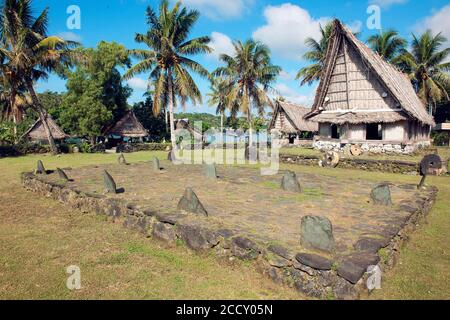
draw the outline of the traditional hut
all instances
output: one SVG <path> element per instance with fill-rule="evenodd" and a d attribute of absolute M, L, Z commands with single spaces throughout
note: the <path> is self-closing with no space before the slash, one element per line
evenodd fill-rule
<path fill-rule="evenodd" d="M 202 142 L 203 140 L 203 134 L 194 128 L 189 124 L 189 119 L 175 119 L 175 126 L 176 130 L 187 130 L 191 135 L 193 137 L 195 142 Z"/>
<path fill-rule="evenodd" d="M 132 110 L 130 110 L 118 122 L 105 130 L 104 136 L 114 136 L 122 138 L 143 138 L 149 135 L 148 131 L 147 131 L 137 118 Z"/>
<path fill-rule="evenodd" d="M 276 131 L 281 134 L 280 141 L 281 145 L 299 145 L 304 144 L 304 137 L 312 138 L 315 133 L 318 132 L 318 124 L 309 120 L 304 119 L 304 116 L 309 113 L 312 109 L 288 102 L 278 100 L 276 103 L 275 109 L 272 120 L 269 127 L 269 131 Z"/>
<path fill-rule="evenodd" d="M 340 150 L 350 144 L 360 146 L 363 151 L 409 153 L 421 147 L 430 145 L 430 128 L 435 125 L 433 118 L 427 113 L 424 105 L 418 97 L 408 77 L 388 63 L 357 39 L 351 31 L 338 20 L 335 20 L 333 33 L 329 45 L 326 58 L 324 73 L 317 91 L 312 111 L 305 118 L 319 123 L 319 134 L 316 138 L 315 147 L 319 149 L 332 150 Z"/>
<path fill-rule="evenodd" d="M 47 141 L 47 135 L 41 120 L 39 118 L 23 136 L 28 139 L 36 142 Z M 69 136 L 65 134 L 63 130 L 58 126 L 51 116 L 47 115 L 47 123 L 49 127 L 53 137 L 56 140 L 62 140 L 69 137 Z"/>

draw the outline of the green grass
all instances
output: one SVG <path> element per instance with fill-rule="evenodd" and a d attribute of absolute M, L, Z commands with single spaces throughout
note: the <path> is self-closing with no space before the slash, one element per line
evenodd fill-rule
<path fill-rule="evenodd" d="M 20 184 L 19 176 L 22 171 L 32 171 L 38 159 L 42 159 L 49 170 L 58 167 L 73 167 L 116 162 L 118 155 L 86 154 L 56 156 L 34 156 L 0 159 L 0 293 L 0 298 L 7 299 L 233 299 L 296 299 L 301 297 L 292 290 L 275 284 L 256 272 L 253 266 L 245 263 L 220 261 L 212 255 L 197 255 L 181 244 L 168 248 L 158 242 L 147 239 L 118 225 L 105 221 L 104 217 L 72 210 L 57 202 L 24 191 Z M 374 293 L 370 298 L 377 299 L 450 299 L 450 241 L 450 177 L 430 177 L 427 181 L 440 189 L 437 203 L 427 220 L 412 236 L 410 242 L 401 251 L 398 265 L 385 275 L 381 290 Z M 418 183 L 418 177 L 374 172 L 289 165 L 282 165 L 280 169 L 308 173 L 322 174 L 338 180 L 348 178 L 407 183 Z M 70 291 L 65 287 L 66 269 L 70 265 L 77 265 L 81 267 L 82 291 Z M 125 155 L 127 162 L 150 161 L 155 154 L 161 159 L 166 159 L 166 152 L 141 152 Z M 318 190 L 309 190 L 307 195 L 320 197 Z"/>
<path fill-rule="evenodd" d="M 42 159 L 46 168 L 73 167 L 117 162 L 117 155 L 86 154 L 54 156 L 45 155 L 0 159 L 0 268 L 0 299 L 298 299 L 302 297 L 292 289 L 280 287 L 258 273 L 252 265 L 239 262 L 222 261 L 211 255 L 197 255 L 181 244 L 169 248 L 155 240 L 150 240 L 117 224 L 108 223 L 104 217 L 72 210 L 57 202 L 25 191 L 20 184 L 20 172 L 33 170 L 38 159 Z M 66 288 L 66 267 L 77 264 L 81 269 L 81 291 L 71 291 Z M 161 159 L 166 159 L 166 152 L 141 152 L 125 155 L 127 162 L 150 161 L 155 154 Z"/>

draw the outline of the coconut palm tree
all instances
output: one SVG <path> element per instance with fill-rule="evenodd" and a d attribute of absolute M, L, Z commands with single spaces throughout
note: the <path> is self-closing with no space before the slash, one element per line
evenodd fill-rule
<path fill-rule="evenodd" d="M 397 31 L 393 30 L 388 30 L 378 34 L 374 35 L 368 38 L 367 42 L 372 49 L 376 52 L 385 60 L 394 64 L 399 55 L 406 46 L 407 45 L 407 41 L 399 36 Z"/>
<path fill-rule="evenodd" d="M 304 59 L 312 62 L 312 64 L 308 66 L 301 69 L 297 74 L 296 79 L 301 81 L 301 86 L 306 84 L 310 85 L 316 81 L 320 80 L 324 68 L 328 44 L 333 32 L 333 21 L 329 21 L 331 22 L 326 23 L 324 27 L 320 25 L 321 40 L 317 41 L 313 38 L 306 38 L 305 43 L 310 49 L 310 51 L 306 52 L 303 56 Z"/>
<path fill-rule="evenodd" d="M 213 75 L 223 77 L 227 83 L 228 88 L 226 99 L 228 109 L 232 110 L 239 106 L 239 111 L 246 115 L 249 126 L 249 144 L 253 145 L 252 108 L 256 109 L 259 115 L 263 115 L 265 107 L 270 106 L 273 108 L 272 102 L 268 95 L 270 91 L 275 92 L 271 85 L 276 81 L 277 77 L 281 71 L 280 67 L 271 64 L 270 51 L 266 45 L 252 40 L 247 40 L 246 42 L 236 41 L 233 44 L 235 52 L 233 56 L 222 54 L 219 59 L 226 65 L 224 67 L 220 67 L 214 71 Z"/>
<path fill-rule="evenodd" d="M 210 91 L 207 95 L 209 98 L 208 102 L 210 106 L 216 107 L 216 114 L 221 115 L 221 133 L 223 133 L 224 125 L 224 118 L 225 112 L 227 108 L 227 103 L 226 99 L 227 93 L 228 88 L 227 83 L 223 78 L 219 77 L 217 78 L 213 78 L 211 81 Z"/>
<path fill-rule="evenodd" d="M 448 92 L 450 88 L 450 77 L 448 73 L 450 69 L 450 62 L 445 62 L 450 52 L 450 48 L 441 48 L 448 40 L 440 33 L 433 35 L 432 30 L 428 30 L 418 37 L 414 33 L 410 51 L 404 50 L 402 54 L 398 59 L 398 63 L 405 73 L 409 75 L 421 100 L 428 106 L 430 114 L 434 113 L 438 102 L 445 101 L 449 101 Z"/>
<path fill-rule="evenodd" d="M 1 42 L 0 53 L 0 57 L 6 60 L 11 77 L 17 78 L 19 83 L 23 84 L 29 93 L 32 101 L 32 108 L 37 112 L 45 130 L 52 153 L 57 153 L 57 149 L 50 129 L 47 122 L 47 114 L 39 100 L 34 89 L 34 83 L 39 79 L 46 79 L 51 71 L 61 72 L 63 68 L 71 66 L 77 56 L 72 49 L 78 46 L 77 42 L 67 41 L 59 37 L 47 35 L 49 8 L 44 9 L 38 17 L 34 17 L 31 5 L 32 0 L 5 0 L 0 16 L 0 36 Z M 14 89 L 12 86 L 12 95 L 15 95 Z"/>
<path fill-rule="evenodd" d="M 161 0 L 158 14 L 149 6 L 146 13 L 149 29 L 146 34 L 136 34 L 135 42 L 148 46 L 149 50 L 131 50 L 129 54 L 141 61 L 126 72 L 124 78 L 129 79 L 142 72 L 150 72 L 149 79 L 154 82 L 153 113 L 158 116 L 162 109 L 168 107 L 172 148 L 176 149 L 174 110 L 177 100 L 184 106 L 188 100 L 195 104 L 202 102 L 202 96 L 190 72 L 194 72 L 205 78 L 209 77 L 209 72 L 202 66 L 187 56 L 212 52 L 208 45 L 210 38 L 206 36 L 188 39 L 192 29 L 199 17 L 199 12 L 195 10 L 189 10 L 179 1 L 170 9 L 168 0 Z"/>

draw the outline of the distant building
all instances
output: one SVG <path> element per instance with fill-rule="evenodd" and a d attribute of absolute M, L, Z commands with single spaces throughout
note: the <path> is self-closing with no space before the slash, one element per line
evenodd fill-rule
<path fill-rule="evenodd" d="M 440 123 L 442 124 L 438 124 L 434 129 L 433 127 L 433 131 L 441 133 L 446 133 L 448 137 L 449 145 L 450 147 L 450 123 Z"/>
<path fill-rule="evenodd" d="M 275 130 L 281 133 L 281 145 L 298 145 L 302 144 L 302 141 L 305 134 L 312 138 L 315 133 L 318 132 L 318 123 L 304 119 L 304 116 L 312 110 L 292 103 L 281 101 L 276 101 L 276 106 L 271 123 L 270 122 L 269 130 L 271 131 Z"/>
<path fill-rule="evenodd" d="M 430 146 L 430 129 L 435 126 L 433 118 L 428 114 L 424 105 L 418 97 L 408 77 L 371 50 L 355 37 L 353 33 L 338 20 L 335 20 L 333 33 L 329 45 L 325 65 L 325 70 L 318 88 L 312 111 L 304 118 L 319 123 L 319 135 L 315 138 L 315 148 L 329 150 L 339 150 L 350 144 L 361 146 L 363 151 L 409 153 L 415 151 L 418 147 Z"/>
<path fill-rule="evenodd" d="M 115 124 L 108 128 L 104 132 L 104 136 L 110 136 L 124 138 L 139 138 L 141 139 L 148 136 L 149 134 L 148 132 L 140 122 L 135 115 L 133 111 L 129 110 L 124 117 Z"/>
<path fill-rule="evenodd" d="M 45 130 L 41 120 L 39 118 L 23 136 L 28 139 L 32 141 L 39 142 L 46 142 L 48 138 Z M 56 123 L 51 116 L 47 115 L 47 123 L 49 127 L 53 137 L 56 140 L 62 140 L 69 137 Z"/>

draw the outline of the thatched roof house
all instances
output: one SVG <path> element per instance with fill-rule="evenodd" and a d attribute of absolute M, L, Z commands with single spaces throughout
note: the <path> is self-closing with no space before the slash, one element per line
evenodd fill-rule
<path fill-rule="evenodd" d="M 274 113 L 269 128 L 270 131 L 275 130 L 282 134 L 281 140 L 286 140 L 281 144 L 293 144 L 300 139 L 300 135 L 303 133 L 313 133 L 318 132 L 318 123 L 305 119 L 304 116 L 308 114 L 311 110 L 310 108 L 303 107 L 299 105 L 288 102 L 277 100 L 276 103 Z"/>
<path fill-rule="evenodd" d="M 401 152 L 410 152 L 420 145 L 428 145 L 430 141 L 430 128 L 435 125 L 432 117 L 428 114 L 424 105 L 418 97 L 408 77 L 393 66 L 385 61 L 355 37 L 353 33 L 338 20 L 335 20 L 333 33 L 329 43 L 325 64 L 325 70 L 318 88 L 312 110 L 305 118 L 319 123 L 319 135 L 316 146 L 320 148 L 339 149 L 348 144 L 359 144 L 368 149 L 373 147 L 374 151 L 392 151 L 400 146 Z"/>
<path fill-rule="evenodd" d="M 47 141 L 47 136 L 44 127 L 41 120 L 39 118 L 23 136 L 33 141 Z M 65 134 L 63 130 L 58 126 L 51 116 L 47 115 L 47 123 L 49 127 L 53 137 L 56 140 L 60 140 L 70 137 Z"/>
<path fill-rule="evenodd" d="M 132 110 L 129 110 L 124 117 L 115 124 L 109 128 L 105 130 L 104 135 L 107 136 L 111 135 L 130 138 L 141 138 L 146 137 L 150 134 L 148 132 L 140 122 L 137 118 Z"/>
<path fill-rule="evenodd" d="M 175 119 L 175 126 L 176 130 L 186 130 L 189 132 L 196 142 L 200 142 L 203 141 L 203 134 L 194 128 L 189 124 L 189 119 Z"/>

